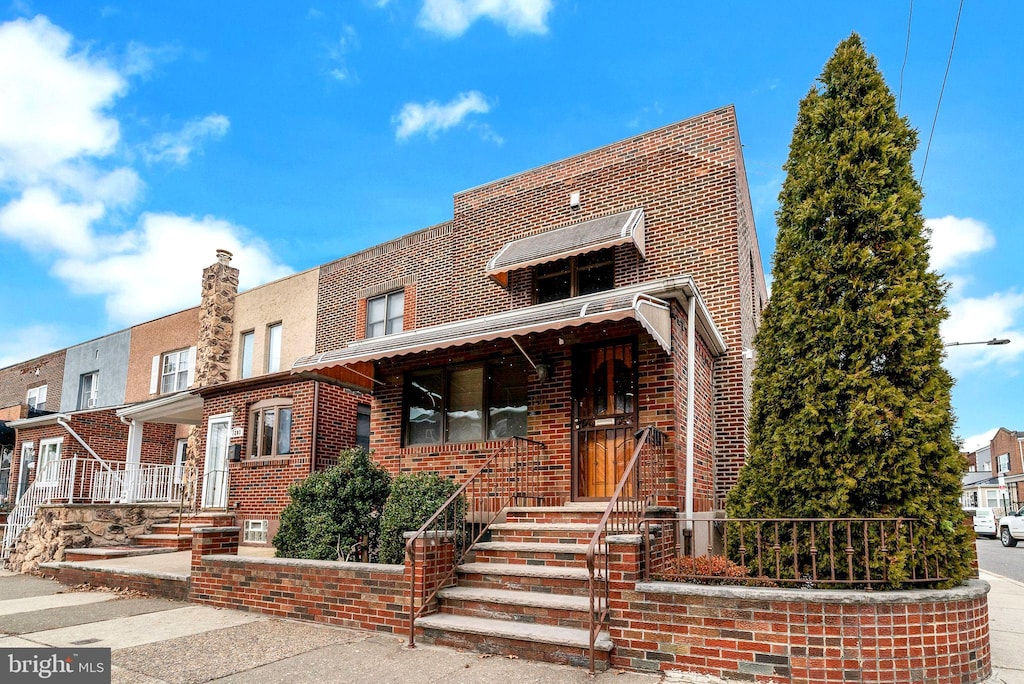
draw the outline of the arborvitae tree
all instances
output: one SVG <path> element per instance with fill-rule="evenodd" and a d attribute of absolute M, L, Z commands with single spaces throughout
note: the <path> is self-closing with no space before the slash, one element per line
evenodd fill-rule
<path fill-rule="evenodd" d="M 818 80 L 800 104 L 776 216 L 778 227 L 771 300 L 756 338 L 757 362 L 754 378 L 748 461 L 726 503 L 730 517 L 906 517 L 920 519 L 914 534 L 927 550 L 926 557 L 896 554 L 887 565 L 894 586 L 925 561 L 956 583 L 969 576 L 974 536 L 962 524 L 959 496 L 965 463 L 954 440 L 950 396 L 952 380 L 941 364 L 944 351 L 938 325 L 948 314 L 942 303 L 947 285 L 930 269 L 919 185 L 914 178 L 910 159 L 918 138 L 906 119 L 898 116 L 893 95 L 856 33 L 839 45 Z"/>

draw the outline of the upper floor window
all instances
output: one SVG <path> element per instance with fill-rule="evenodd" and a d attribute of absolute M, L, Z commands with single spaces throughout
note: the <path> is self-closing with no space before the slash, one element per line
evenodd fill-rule
<path fill-rule="evenodd" d="M 405 390 L 405 445 L 411 445 L 503 439 L 514 436 L 525 436 L 527 425 L 527 370 L 521 360 L 515 359 L 445 368 L 433 368 L 407 374 Z"/>
<path fill-rule="evenodd" d="M 614 250 L 606 249 L 535 266 L 535 301 L 539 304 L 614 289 Z"/>
<path fill-rule="evenodd" d="M 252 377 L 253 373 L 254 334 L 254 331 L 249 331 L 241 333 L 240 346 L 240 376 L 242 379 Z"/>
<path fill-rule="evenodd" d="M 98 400 L 98 372 L 91 372 L 80 375 L 80 386 L 78 408 L 80 410 L 96 407 Z"/>
<path fill-rule="evenodd" d="M 280 370 L 282 336 L 282 323 L 276 323 L 267 327 L 267 372 L 271 374 Z"/>
<path fill-rule="evenodd" d="M 166 353 L 162 356 L 161 363 L 160 394 L 166 394 L 186 390 L 189 383 L 190 357 L 189 348 Z"/>
<path fill-rule="evenodd" d="M 41 386 L 29 389 L 27 393 L 26 403 L 30 410 L 43 411 L 45 407 L 47 395 L 47 385 L 41 385 Z"/>
<path fill-rule="evenodd" d="M 1005 453 L 997 456 L 997 473 L 1008 473 L 1010 470 L 1010 457 L 1009 453 Z"/>
<path fill-rule="evenodd" d="M 276 398 L 259 402 L 253 405 L 250 416 L 250 458 L 264 458 L 291 454 L 292 402 L 291 398 Z"/>
<path fill-rule="evenodd" d="M 376 337 L 403 331 L 404 313 L 404 290 L 399 290 L 381 296 L 372 298 L 367 300 L 366 322 L 366 338 Z"/>

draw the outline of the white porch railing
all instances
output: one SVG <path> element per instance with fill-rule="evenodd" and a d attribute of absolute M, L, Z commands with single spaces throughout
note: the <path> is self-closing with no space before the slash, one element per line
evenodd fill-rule
<path fill-rule="evenodd" d="M 23 530 L 31 524 L 39 506 L 56 503 L 89 503 L 93 504 L 114 503 L 184 503 L 184 488 L 190 481 L 195 488 L 191 500 L 198 503 L 198 493 L 226 500 L 228 473 L 224 471 L 207 472 L 199 483 L 182 466 L 149 464 L 129 464 L 121 462 L 100 462 L 94 459 L 74 457 L 49 463 L 37 473 L 35 479 L 18 500 L 9 515 L 0 550 L 0 559 L 7 559 Z M 218 502 L 210 505 L 222 507 L 226 504 Z"/>

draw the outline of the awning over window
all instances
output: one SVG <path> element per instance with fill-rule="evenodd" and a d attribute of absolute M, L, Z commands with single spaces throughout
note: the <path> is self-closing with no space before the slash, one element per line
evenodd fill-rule
<path fill-rule="evenodd" d="M 358 370 L 367 381 L 365 387 L 370 388 L 370 362 L 423 352 L 580 326 L 588 324 L 627 319 L 637 320 L 668 354 L 671 350 L 671 311 L 665 299 L 697 296 L 690 279 L 684 277 L 667 279 L 466 320 L 353 342 L 344 348 L 298 359 L 292 367 L 292 373 L 315 372 L 330 376 L 341 370 Z M 700 326 L 713 340 L 713 353 L 720 353 L 725 350 L 724 342 L 700 306 L 705 322 Z"/>
<path fill-rule="evenodd" d="M 488 262 L 485 273 L 504 286 L 508 286 L 508 272 L 622 244 L 634 243 L 641 256 L 645 254 L 644 213 L 640 208 L 555 229 L 509 242 Z"/>

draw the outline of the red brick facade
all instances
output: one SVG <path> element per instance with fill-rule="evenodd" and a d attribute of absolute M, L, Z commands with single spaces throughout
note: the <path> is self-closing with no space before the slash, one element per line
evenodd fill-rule
<path fill-rule="evenodd" d="M 1006 428 L 1000 428 L 990 441 L 990 451 L 994 476 L 1000 474 L 999 466 L 1000 456 L 1007 462 L 1009 469 L 1004 472 L 1004 479 L 1011 490 L 1010 497 L 1017 506 L 1024 504 L 1024 432 L 1007 430 Z"/>
<path fill-rule="evenodd" d="M 643 258 L 632 244 L 614 247 L 616 288 L 678 275 L 692 276 L 728 349 L 716 359 L 706 347 L 698 349 L 695 384 L 697 408 L 694 449 L 695 509 L 704 510 L 720 507 L 744 460 L 752 360 L 746 359 L 767 295 L 753 223 L 734 112 L 729 106 L 680 123 L 456 194 L 452 220 L 320 267 L 316 352 L 338 349 L 364 336 L 366 298 L 399 288 L 405 288 L 405 329 L 420 328 L 524 307 L 533 304 L 533 274 L 530 268 L 511 271 L 507 290 L 486 276 L 485 265 L 507 242 L 567 225 L 642 207 L 645 215 L 646 250 Z M 378 362 L 377 375 L 386 385 L 374 388 L 381 404 L 373 419 L 373 447 L 378 458 L 394 469 L 437 469 L 454 474 L 471 469 L 475 453 L 488 445 L 406 449 L 401 448 L 401 374 L 409 370 L 496 354 L 516 354 L 511 345 L 494 343 L 408 361 Z M 552 377 L 541 387 L 531 380 L 529 437 L 549 443 L 553 464 L 568 465 L 569 352 L 552 346 L 557 335 L 531 338 L 531 352 L 551 356 Z M 651 416 L 671 434 L 676 449 L 683 449 L 686 398 L 685 331 L 677 308 L 674 378 L 666 395 L 641 396 L 641 424 Z M 575 345 L 605 333 L 581 330 L 573 334 Z M 569 489 L 553 469 L 551 488 L 564 493 Z M 571 192 L 580 192 L 580 206 L 570 207 Z M 648 376 L 647 356 L 641 378 Z M 641 345 L 651 339 L 640 332 Z"/>
<path fill-rule="evenodd" d="M 47 385 L 46 410 L 53 411 L 60 407 L 66 350 L 61 350 L 4 368 L 0 370 L 0 409 L 26 404 L 28 390 Z M 19 416 L 11 416 L 8 420 Z"/>
<path fill-rule="evenodd" d="M 243 525 L 246 520 L 267 520 L 269 525 L 268 542 L 278 527 L 280 513 L 289 502 L 288 489 L 291 484 L 305 478 L 315 469 L 322 469 L 335 462 L 340 452 L 355 445 L 355 419 L 357 403 L 369 403 L 369 398 L 328 383 L 300 378 L 284 373 L 218 385 L 200 390 L 204 398 L 204 417 L 198 445 L 199 465 L 203 467 L 207 444 L 207 427 L 210 417 L 230 414 L 232 428 L 241 428 L 242 435 L 231 439 L 229 444 L 241 446 L 242 460 L 228 463 L 228 510 L 236 513 L 236 520 Z M 252 407 L 259 402 L 272 399 L 291 399 L 292 421 L 289 454 L 267 458 L 257 457 L 252 454 Z"/>

